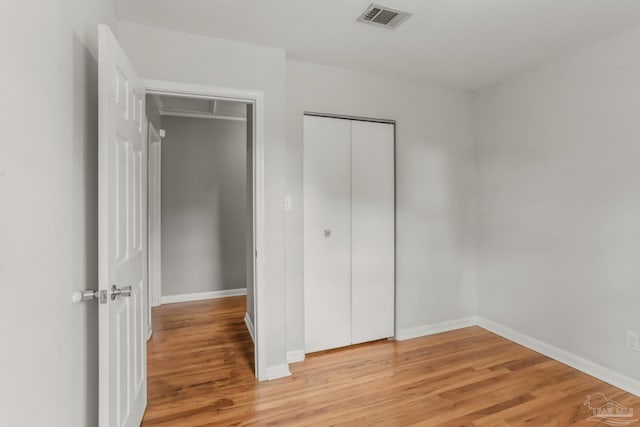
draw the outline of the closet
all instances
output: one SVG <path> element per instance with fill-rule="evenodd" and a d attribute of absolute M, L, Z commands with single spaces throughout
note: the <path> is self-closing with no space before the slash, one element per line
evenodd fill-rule
<path fill-rule="evenodd" d="M 305 353 L 313 352 L 390 337 L 394 335 L 395 299 L 395 260 L 394 123 L 304 115 L 304 276 L 305 308 Z"/>

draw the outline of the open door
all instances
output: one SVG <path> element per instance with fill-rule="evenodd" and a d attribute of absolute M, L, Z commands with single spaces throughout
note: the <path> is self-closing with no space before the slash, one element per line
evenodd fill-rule
<path fill-rule="evenodd" d="M 131 427 L 140 425 L 147 403 L 146 388 L 145 306 L 147 271 L 147 178 L 145 104 L 144 91 L 131 64 L 108 27 L 100 25 L 99 32 L 99 297 L 99 427 Z"/>

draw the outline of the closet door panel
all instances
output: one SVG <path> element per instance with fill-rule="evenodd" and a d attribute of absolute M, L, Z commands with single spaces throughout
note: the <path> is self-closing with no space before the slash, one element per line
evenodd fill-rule
<path fill-rule="evenodd" d="M 353 121 L 352 126 L 352 318 L 352 340 L 353 344 L 394 336 L 395 279 L 395 242 L 394 149 L 394 126 L 389 124 Z"/>
<path fill-rule="evenodd" d="M 344 120 L 304 116 L 304 255 L 305 349 L 306 353 L 351 345 L 351 175 L 350 121 Z"/>

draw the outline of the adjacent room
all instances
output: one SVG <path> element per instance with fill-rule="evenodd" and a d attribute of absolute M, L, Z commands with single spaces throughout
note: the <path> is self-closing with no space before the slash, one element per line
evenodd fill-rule
<path fill-rule="evenodd" d="M 156 217 L 149 225 L 160 226 L 161 257 L 158 261 L 161 273 L 158 284 L 151 285 L 159 297 L 153 301 L 152 307 L 165 303 L 191 301 L 219 296 L 230 296 L 246 294 L 246 249 L 248 212 L 246 184 L 247 178 L 247 103 L 157 95 L 147 95 L 147 113 L 150 129 L 148 138 L 152 141 L 156 133 L 161 133 L 161 144 L 156 147 L 150 141 L 150 176 L 157 172 L 161 179 L 157 184 L 152 178 L 149 186 L 156 183 L 159 190 L 159 209 L 150 209 L 150 214 Z M 150 262 L 150 269 L 157 267 L 155 262 Z"/>
<path fill-rule="evenodd" d="M 252 175 L 251 105 L 239 101 L 158 94 L 146 94 L 146 111 L 148 122 L 148 269 L 149 333 L 147 347 L 147 377 L 150 401 L 146 416 L 151 417 L 155 408 L 167 403 L 166 394 L 178 372 L 182 375 L 214 374 L 214 366 L 224 374 L 234 367 L 247 366 L 250 373 L 254 368 L 254 352 L 251 335 L 253 313 L 251 303 L 247 304 L 247 287 L 252 288 L 251 268 L 252 236 L 251 187 L 246 186 Z M 232 351 L 226 346 L 210 346 L 210 340 L 225 341 L 229 335 L 234 336 Z M 229 310 L 239 311 L 240 315 L 227 329 L 221 330 L 220 325 L 229 319 Z M 184 365 L 184 360 L 189 360 L 188 369 Z M 212 365 L 213 360 L 225 362 Z"/>
<path fill-rule="evenodd" d="M 0 309 L 0 333 L 3 339 L 0 400 L 0 426 L 102 427 L 239 425 L 540 426 L 640 425 L 640 55 L 640 0 L 297 0 L 90 0 L 11 2 L 3 6 L 2 38 L 5 121 L 0 131 L 0 281 L 5 292 Z"/>

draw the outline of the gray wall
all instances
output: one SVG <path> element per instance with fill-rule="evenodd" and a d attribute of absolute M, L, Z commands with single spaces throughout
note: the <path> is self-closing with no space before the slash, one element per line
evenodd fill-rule
<path fill-rule="evenodd" d="M 478 93 L 475 102 L 479 172 L 479 308 L 481 316 L 640 380 L 640 353 L 625 349 L 625 329 L 640 331 L 640 166 L 640 32 L 639 28 L 601 42 L 574 55 Z"/>
<path fill-rule="evenodd" d="M 246 123 L 238 121 L 173 117 L 164 116 L 162 120 L 166 135 L 162 142 L 162 294 L 166 296 L 246 288 L 245 244 L 246 210 Z"/>
<path fill-rule="evenodd" d="M 287 212 L 286 244 L 287 274 L 287 319 L 288 351 L 304 349 L 302 174 L 303 152 L 303 112 L 310 111 L 397 120 L 396 133 L 397 225 L 396 244 L 396 328 L 404 332 L 428 325 L 475 314 L 476 302 L 474 277 L 473 192 L 474 153 L 471 132 L 471 98 L 466 92 L 426 85 L 415 84 L 395 79 L 330 67 L 289 61 L 287 65 L 288 123 L 287 154 L 287 193 L 293 196 L 293 209 Z"/>
<path fill-rule="evenodd" d="M 146 113 L 148 121 L 154 126 L 157 131 L 161 130 L 162 124 L 162 117 L 154 101 L 153 100 L 151 95 L 146 95 L 145 99 L 146 103 Z"/>
<path fill-rule="evenodd" d="M 0 356 L 0 377 L 4 386 L 0 390 L 0 424 L 19 427 L 25 426 L 80 427 L 97 425 L 98 388 L 97 304 L 70 304 L 71 291 L 97 286 L 97 23 L 105 23 L 115 29 L 116 15 L 109 0 L 51 2 L 47 0 L 24 2 L 11 0 L 3 4 L 0 16 L 0 47 L 5 65 L 0 70 L 0 77 L 3 82 L 3 123 L 0 130 L 0 280 L 4 294 L 0 302 L 0 333 L 3 350 Z"/>

